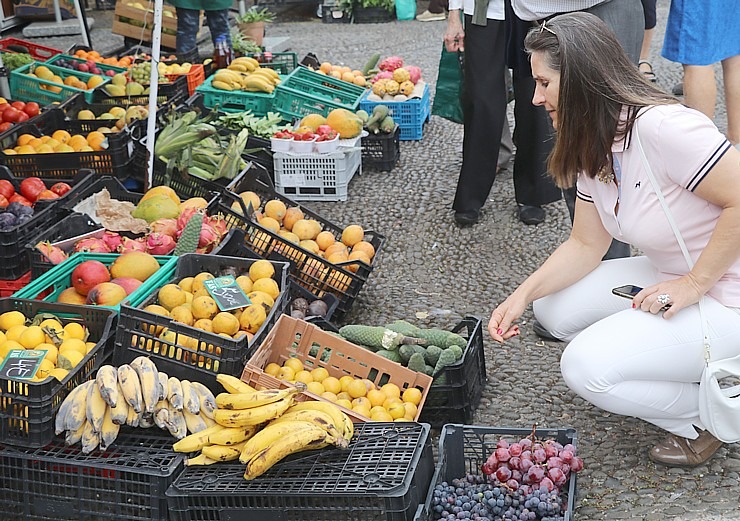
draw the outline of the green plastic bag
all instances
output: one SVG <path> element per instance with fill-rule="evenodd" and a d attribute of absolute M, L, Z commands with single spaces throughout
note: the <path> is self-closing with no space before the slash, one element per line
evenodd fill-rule
<path fill-rule="evenodd" d="M 416 0 L 395 0 L 396 16 L 397 20 L 402 21 L 410 20 L 414 20 L 416 16 Z"/>
<path fill-rule="evenodd" d="M 464 118 L 463 116 L 462 97 L 464 85 L 464 78 L 462 58 L 462 53 L 447 51 L 443 43 L 439 66 L 439 70 L 434 100 L 431 113 L 456 123 L 463 123 Z"/>

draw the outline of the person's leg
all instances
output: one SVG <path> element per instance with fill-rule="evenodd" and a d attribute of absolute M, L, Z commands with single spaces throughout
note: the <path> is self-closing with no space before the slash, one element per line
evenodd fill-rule
<path fill-rule="evenodd" d="M 713 65 L 684 65 L 684 101 L 686 105 L 703 113 L 712 119 L 714 116 L 717 92 L 715 79 Z"/>
<path fill-rule="evenodd" d="M 463 160 L 453 205 L 458 222 L 462 224 L 471 224 L 477 220 L 479 212 L 488 197 L 495 178 L 504 119 L 506 115 L 506 90 L 504 80 L 504 21 L 488 20 L 486 27 L 471 24 L 472 16 L 465 15 L 465 88 L 463 96 L 464 121 Z M 465 214 L 468 218 L 459 219 Z"/>
<path fill-rule="evenodd" d="M 206 11 L 207 22 L 211 34 L 211 38 L 215 47 L 217 40 L 222 37 L 225 37 L 230 48 L 231 46 L 231 40 L 228 16 L 229 16 L 229 9 L 219 10 Z"/>
<path fill-rule="evenodd" d="M 641 0 L 643 8 L 643 12 L 645 20 L 645 28 L 639 60 L 639 68 L 648 80 L 655 82 L 656 78 L 650 59 L 650 49 L 655 27 L 657 22 L 656 7 L 656 0 Z"/>
<path fill-rule="evenodd" d="M 732 57 L 722 60 L 723 76 L 727 117 L 727 136 L 731 143 L 736 146 L 740 144 L 740 54 Z"/>
<path fill-rule="evenodd" d="M 502 135 L 497 166 L 499 170 L 508 170 L 512 158 L 514 154 L 514 148 L 508 118 L 505 117 L 502 129 Z"/>
<path fill-rule="evenodd" d="M 200 11 L 191 9 L 180 8 L 176 8 L 177 20 L 176 47 L 177 54 L 185 54 L 194 50 L 197 48 L 196 38 L 199 27 L 199 21 Z"/>
<path fill-rule="evenodd" d="M 621 0 L 604 2 L 586 10 L 602 19 L 614 32 L 623 48 L 633 63 L 638 65 L 645 26 L 645 20 L 641 0 Z"/>

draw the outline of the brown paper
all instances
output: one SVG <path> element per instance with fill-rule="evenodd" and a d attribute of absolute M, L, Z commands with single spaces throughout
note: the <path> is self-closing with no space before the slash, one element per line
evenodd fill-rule
<path fill-rule="evenodd" d="M 119 201 L 111 198 L 107 189 L 103 189 L 100 193 L 95 196 L 96 206 L 96 215 L 101 224 L 108 230 L 117 232 L 126 231 L 138 234 L 142 234 L 148 232 L 148 224 L 145 220 L 132 217 L 132 213 L 136 207 L 133 203 L 125 201 Z"/>

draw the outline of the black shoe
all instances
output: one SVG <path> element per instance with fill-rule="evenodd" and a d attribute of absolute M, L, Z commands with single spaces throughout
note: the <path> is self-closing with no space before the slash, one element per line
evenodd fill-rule
<path fill-rule="evenodd" d="M 456 211 L 454 216 L 455 220 L 459 225 L 464 226 L 469 226 L 477 223 L 479 218 L 479 211 L 472 211 L 458 212 Z"/>
<path fill-rule="evenodd" d="M 556 342 L 561 342 L 562 340 L 555 337 L 551 335 L 549 331 L 548 331 L 535 319 L 532 325 L 532 328 L 536 335 L 544 340 Z"/>
<path fill-rule="evenodd" d="M 544 222 L 545 216 L 545 211 L 540 207 L 527 205 L 523 205 L 518 207 L 518 214 L 519 218 L 524 224 L 531 225 L 536 225 L 540 224 Z"/>

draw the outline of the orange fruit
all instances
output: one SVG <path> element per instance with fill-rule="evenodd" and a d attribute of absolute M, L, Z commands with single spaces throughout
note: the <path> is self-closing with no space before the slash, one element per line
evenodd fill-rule
<path fill-rule="evenodd" d="M 401 393 L 400 388 L 396 385 L 392 383 L 387 383 L 381 387 L 381 388 L 390 399 L 392 397 L 400 400 Z"/>
<path fill-rule="evenodd" d="M 29 134 L 22 134 L 22 135 L 18 137 L 17 144 L 19 146 L 27 145 L 30 141 L 34 139 L 39 139 L 34 136 L 35 135 Z"/>
<path fill-rule="evenodd" d="M 382 390 L 374 389 L 367 392 L 367 397 L 370 402 L 373 406 L 380 406 L 384 403 L 387 398 L 386 394 Z"/>
<path fill-rule="evenodd" d="M 352 382 L 348 385 L 348 392 L 352 398 L 357 398 L 366 396 L 367 392 L 368 392 L 367 388 L 365 384 L 362 380 L 357 379 Z"/>
<path fill-rule="evenodd" d="M 64 143 L 65 144 L 69 142 L 72 137 L 66 130 L 60 129 L 54 132 L 50 137 L 60 143 Z"/>
<path fill-rule="evenodd" d="M 403 392 L 402 399 L 404 402 L 411 403 L 418 406 L 421 401 L 422 395 L 421 391 L 417 388 L 408 388 Z"/>

